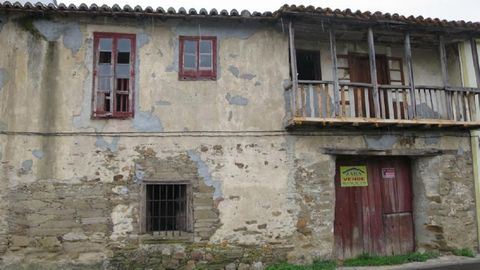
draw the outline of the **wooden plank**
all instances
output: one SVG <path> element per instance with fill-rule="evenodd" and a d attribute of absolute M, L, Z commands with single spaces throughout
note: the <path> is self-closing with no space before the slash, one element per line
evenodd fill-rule
<path fill-rule="evenodd" d="M 428 109 L 427 110 L 429 119 L 430 118 L 434 118 L 434 112 L 432 100 L 431 96 L 430 89 L 426 89 L 425 91 L 426 101 Z"/>
<path fill-rule="evenodd" d="M 403 89 L 402 91 L 403 97 L 403 118 L 401 119 L 409 119 L 408 101 L 407 89 Z"/>
<path fill-rule="evenodd" d="M 325 90 L 325 101 L 326 107 L 325 105 L 326 111 L 326 117 L 331 117 L 330 108 L 331 110 L 330 106 L 331 108 L 330 102 L 331 98 L 330 97 L 330 91 L 329 87 L 326 87 Z"/>
<path fill-rule="evenodd" d="M 342 108 L 341 112 L 342 112 L 341 116 L 346 116 L 346 106 L 345 91 L 345 87 L 341 87 L 341 102 Z"/>
<path fill-rule="evenodd" d="M 394 111 L 393 100 L 392 96 L 393 94 L 391 89 L 387 89 L 387 101 L 388 113 L 389 119 L 394 119 Z"/>
<path fill-rule="evenodd" d="M 401 106 L 399 89 L 396 89 L 396 101 L 397 117 L 395 118 L 400 119 L 401 119 Z"/>
<path fill-rule="evenodd" d="M 351 117 L 356 117 L 355 108 L 355 96 L 353 90 L 353 88 L 348 87 L 349 98 L 350 116 Z"/>
<path fill-rule="evenodd" d="M 311 117 L 315 117 L 315 113 L 314 96 L 313 85 L 311 84 L 308 85 L 309 91 L 309 101 L 310 115 Z"/>
<path fill-rule="evenodd" d="M 416 111 L 415 85 L 413 71 L 412 59 L 411 50 L 410 38 L 410 34 L 408 32 L 405 34 L 404 43 L 405 57 L 407 68 L 407 74 L 409 79 L 410 93 L 410 97 L 412 101 L 411 104 L 412 104 L 411 109 L 409 112 L 409 119 L 413 119 L 417 116 L 416 115 L 415 109 Z"/>
<path fill-rule="evenodd" d="M 385 92 L 388 90 L 386 89 L 380 89 L 380 100 L 381 114 L 381 118 L 384 119 L 386 118 L 386 114 L 385 97 Z"/>
<path fill-rule="evenodd" d="M 357 100 L 358 112 L 357 110 L 358 115 L 357 116 L 363 117 L 363 106 L 362 101 L 363 89 L 361 88 L 355 88 L 355 90 L 357 93 Z"/>
<path fill-rule="evenodd" d="M 464 110 L 465 120 L 469 122 L 470 120 L 470 107 L 468 97 L 468 93 L 463 93 L 462 95 L 464 103 Z"/>
<path fill-rule="evenodd" d="M 338 92 L 339 86 L 337 74 L 337 65 L 338 67 L 337 58 L 336 47 L 335 32 L 332 25 L 330 28 L 329 33 L 330 47 L 332 66 L 333 90 L 334 94 L 334 105 L 335 115 L 339 115 L 339 101 Z"/>
<path fill-rule="evenodd" d="M 315 88 L 315 90 L 317 94 L 318 111 L 318 117 L 322 118 L 323 117 L 322 110 L 322 99 L 321 95 L 322 91 L 322 86 L 320 85 L 316 85 Z"/>
<path fill-rule="evenodd" d="M 300 85 L 301 104 L 301 114 L 302 116 L 306 116 L 306 97 L 304 85 Z"/>
<path fill-rule="evenodd" d="M 377 75 L 376 60 L 376 55 L 375 51 L 374 40 L 373 31 L 371 27 L 369 27 L 368 30 L 368 40 L 369 56 L 370 68 L 371 78 L 371 82 L 373 85 L 373 91 L 372 91 L 374 106 L 374 115 L 376 118 L 380 118 L 380 108 L 379 104 L 378 85 Z"/>
<path fill-rule="evenodd" d="M 371 117 L 370 111 L 370 107 L 369 92 L 370 92 L 368 88 L 364 88 L 363 90 L 365 102 L 365 115 L 366 113 L 365 117 Z"/>

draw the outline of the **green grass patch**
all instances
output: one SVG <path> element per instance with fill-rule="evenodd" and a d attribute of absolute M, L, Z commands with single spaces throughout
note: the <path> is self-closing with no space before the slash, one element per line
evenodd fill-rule
<path fill-rule="evenodd" d="M 309 265 L 297 265 L 286 263 L 281 263 L 268 266 L 265 270 L 332 270 L 336 269 L 336 263 L 333 261 L 321 260 L 319 260 Z"/>
<path fill-rule="evenodd" d="M 471 257 L 475 257 L 474 251 L 469 248 L 464 248 L 462 249 L 455 249 L 451 252 L 455 255 L 458 256 Z"/>
<path fill-rule="evenodd" d="M 395 265 L 402 264 L 412 262 L 424 262 L 429 259 L 436 258 L 440 255 L 436 254 L 438 253 L 428 252 L 423 253 L 416 252 L 404 255 L 386 256 L 371 256 L 367 254 L 363 254 L 351 259 L 346 259 L 343 263 L 344 266 L 372 266 Z"/>

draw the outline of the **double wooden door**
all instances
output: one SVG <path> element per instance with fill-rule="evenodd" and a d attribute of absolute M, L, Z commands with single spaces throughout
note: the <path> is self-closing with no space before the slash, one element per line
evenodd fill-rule
<path fill-rule="evenodd" d="M 335 185 L 336 195 L 334 228 L 335 244 L 335 256 L 341 259 L 355 256 L 365 253 L 373 255 L 390 255 L 405 254 L 414 251 L 414 233 L 412 211 L 412 197 L 410 164 L 408 158 L 398 157 L 352 157 L 348 158 L 338 158 L 336 168 Z M 346 168 L 354 168 L 366 169 L 366 186 L 353 187 L 343 186 L 345 178 L 341 176 L 341 171 Z"/>

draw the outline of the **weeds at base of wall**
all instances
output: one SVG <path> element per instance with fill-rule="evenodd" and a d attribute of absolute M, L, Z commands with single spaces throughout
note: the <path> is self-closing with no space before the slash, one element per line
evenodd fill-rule
<path fill-rule="evenodd" d="M 430 259 L 439 257 L 439 254 L 435 252 L 427 252 L 423 253 L 417 252 L 413 252 L 415 253 L 410 253 L 405 255 L 385 256 L 372 256 L 367 254 L 363 254 L 351 259 L 347 259 L 343 262 L 343 266 L 373 266 L 396 265 L 403 264 L 413 262 L 424 262 Z"/>
<path fill-rule="evenodd" d="M 336 269 L 336 263 L 333 261 L 318 260 L 320 261 L 314 261 L 312 264 L 308 265 L 296 265 L 285 263 L 281 263 L 272 265 L 267 267 L 265 270 L 332 270 Z"/>
<path fill-rule="evenodd" d="M 471 257 L 475 257 L 475 255 L 471 248 L 463 248 L 461 249 L 456 249 L 452 250 L 452 253 L 457 256 Z"/>

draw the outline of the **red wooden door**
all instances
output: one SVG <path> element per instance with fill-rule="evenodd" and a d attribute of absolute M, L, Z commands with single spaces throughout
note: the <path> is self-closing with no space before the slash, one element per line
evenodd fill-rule
<path fill-rule="evenodd" d="M 413 251 L 414 247 L 413 221 L 412 214 L 412 196 L 409 160 L 405 158 L 389 157 L 375 158 L 367 157 L 363 158 L 355 157 L 348 158 L 338 158 L 335 181 L 336 195 L 334 230 L 335 240 L 335 253 L 338 258 L 344 258 L 353 257 L 365 253 L 373 255 L 390 255 L 403 254 Z M 368 185 L 360 187 L 342 187 L 341 183 L 340 170 L 341 166 L 366 166 Z"/>

